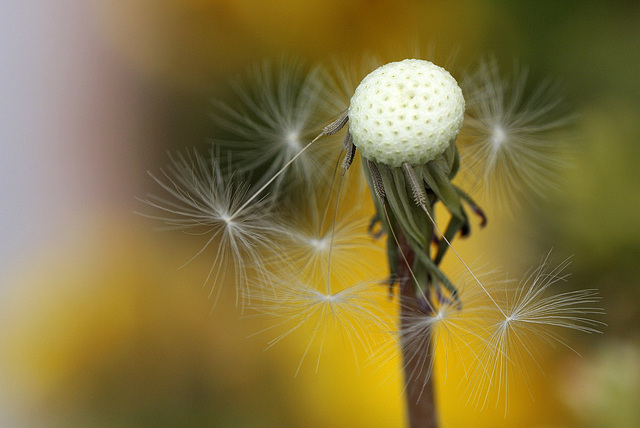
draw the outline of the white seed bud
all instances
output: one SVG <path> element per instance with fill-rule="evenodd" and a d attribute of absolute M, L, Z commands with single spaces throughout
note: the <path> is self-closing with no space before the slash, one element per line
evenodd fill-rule
<path fill-rule="evenodd" d="M 350 102 L 349 113 L 349 129 L 355 145 L 365 158 L 393 167 L 399 167 L 406 162 L 412 165 L 419 165 L 427 163 L 442 154 L 454 141 L 463 123 L 465 103 L 462 92 L 455 79 L 444 69 L 426 60 L 409 59 L 398 62 L 390 63 L 380 67 L 365 77 L 357 88 Z"/>

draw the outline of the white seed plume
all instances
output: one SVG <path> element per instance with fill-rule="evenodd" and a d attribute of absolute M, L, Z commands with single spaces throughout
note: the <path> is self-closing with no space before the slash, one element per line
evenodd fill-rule
<path fill-rule="evenodd" d="M 553 346 L 559 344 L 571 348 L 557 330 L 565 329 L 588 333 L 600 333 L 599 329 L 605 324 L 591 318 L 595 315 L 603 315 L 603 310 L 598 307 L 599 298 L 597 290 L 581 290 L 554 294 L 548 289 L 569 276 L 563 272 L 570 262 L 566 261 L 552 269 L 547 259 L 514 289 L 505 286 L 500 294 L 494 293 L 500 300 L 501 312 L 488 310 L 485 315 L 488 322 L 488 327 L 481 348 L 476 357 L 476 364 L 472 375 L 473 382 L 468 383 L 467 390 L 469 401 L 481 408 L 487 406 L 490 395 L 496 398 L 496 406 L 501 399 L 505 399 L 505 411 L 509 403 L 509 394 L 515 375 L 519 374 L 528 382 L 528 374 L 525 370 L 528 361 L 537 364 L 540 357 L 539 344 L 544 343 Z"/>
<path fill-rule="evenodd" d="M 338 333 L 348 342 L 357 365 L 358 362 L 358 350 L 363 348 L 369 355 L 373 355 L 376 344 L 380 342 L 381 336 L 390 331 L 391 320 L 383 308 L 383 303 L 388 300 L 385 288 L 381 286 L 381 281 L 361 282 L 349 285 L 339 291 L 325 290 L 326 282 L 321 280 L 317 285 L 295 279 L 295 274 L 290 274 L 286 279 L 274 277 L 271 281 L 272 286 L 252 295 L 252 307 L 261 314 L 274 318 L 277 322 L 260 332 L 275 331 L 278 335 L 269 342 L 270 348 L 282 340 L 300 330 L 311 335 L 296 372 L 298 373 L 304 361 L 314 344 L 317 348 L 316 371 L 319 364 L 323 346 L 327 335 Z"/>
<path fill-rule="evenodd" d="M 365 77 L 357 88 L 351 100 L 349 111 L 349 130 L 353 137 L 354 143 L 365 158 L 394 167 L 399 167 L 406 162 L 413 165 L 422 165 L 434 159 L 454 143 L 464 118 L 465 103 L 462 92 L 454 78 L 444 69 L 427 61 L 414 59 L 408 59 L 398 62 L 390 63 L 378 68 Z"/>
<path fill-rule="evenodd" d="M 437 363 L 445 370 L 445 379 L 450 368 L 462 366 L 465 374 L 471 376 L 470 371 L 474 364 L 474 349 L 484 342 L 481 332 L 487 327 L 486 314 L 495 311 L 495 305 L 487 296 L 484 290 L 475 286 L 475 280 L 466 272 L 456 281 L 458 293 L 457 299 L 444 289 L 435 288 L 430 291 L 429 299 L 424 301 L 428 308 L 425 312 L 409 307 L 403 311 L 400 330 L 397 335 L 397 342 L 393 349 L 383 349 L 381 353 L 387 361 L 398 357 L 398 351 L 403 354 L 399 356 L 404 362 L 404 376 L 422 384 L 423 389 L 432 375 L 436 352 L 440 351 L 439 356 L 444 358 Z M 484 271 L 481 276 L 485 285 L 490 286 L 485 280 L 495 271 Z"/>
<path fill-rule="evenodd" d="M 363 180 L 360 175 L 352 176 L 347 180 L 340 176 L 336 191 L 329 194 L 307 195 L 294 203 L 289 209 L 280 211 L 281 215 L 280 220 L 283 227 L 287 232 L 282 241 L 282 246 L 286 249 L 277 259 L 270 263 L 274 272 L 283 264 L 296 272 L 299 278 L 306 280 L 328 275 L 330 281 L 334 277 L 347 282 L 357 282 L 365 272 L 369 276 L 386 275 L 386 268 L 375 262 L 382 254 L 382 242 L 374 242 L 366 232 L 371 224 L 371 209 L 366 205 L 362 205 L 361 201 L 368 196 L 368 190 L 364 188 Z"/>
<path fill-rule="evenodd" d="M 164 173 L 164 179 L 150 174 L 168 196 L 149 194 L 144 202 L 161 212 L 159 215 L 142 214 L 160 220 L 174 228 L 194 230 L 192 233 L 205 236 L 207 240 L 203 247 L 191 260 L 202 254 L 210 247 L 214 250 L 213 260 L 205 283 L 212 282 L 211 294 L 215 292 L 217 298 L 220 290 L 218 285 L 226 279 L 229 272 L 233 272 L 237 299 L 247 293 L 248 280 L 252 273 L 264 278 L 265 269 L 264 262 L 266 252 L 277 252 L 276 237 L 282 233 L 270 215 L 272 201 L 266 199 L 256 200 L 251 205 L 243 206 L 247 196 L 247 188 L 239 177 L 235 180 L 223 173 L 215 158 L 210 161 L 195 153 L 171 157 L 171 164 Z"/>
<path fill-rule="evenodd" d="M 401 331 L 402 346 L 404 354 L 405 367 L 412 367 L 411 371 L 407 371 L 406 376 L 410 379 L 421 380 L 423 389 L 432 374 L 437 349 L 442 349 L 445 360 L 438 362 L 448 368 L 452 360 L 460 360 L 459 364 L 463 364 L 465 359 L 462 355 L 469 352 L 465 348 L 472 342 L 477 342 L 477 318 L 482 317 L 483 307 L 475 306 L 476 302 L 484 297 L 475 290 L 469 289 L 462 292 L 460 296 L 465 308 L 462 308 L 452 300 L 433 300 L 433 313 L 426 314 L 418 311 L 414 311 L 405 317 Z M 470 292 L 475 292 L 476 296 L 471 296 Z"/>
<path fill-rule="evenodd" d="M 341 216 L 336 219 L 336 224 L 318 224 L 318 222 L 310 221 L 303 217 L 294 223 L 287 224 L 288 236 L 283 244 L 287 249 L 282 260 L 297 268 L 300 276 L 304 278 L 311 278 L 321 272 L 325 274 L 331 263 L 331 274 L 338 276 L 346 280 L 357 280 L 357 275 L 367 270 L 372 271 L 371 259 L 380 255 L 381 248 L 371 242 L 371 238 L 364 233 L 367 229 L 369 222 L 367 218 L 351 216 Z"/>
<path fill-rule="evenodd" d="M 313 139 L 313 134 L 331 114 L 323 94 L 327 79 L 325 71 L 320 66 L 307 70 L 301 63 L 283 59 L 277 64 L 265 62 L 251 70 L 245 80 L 238 80 L 233 87 L 235 91 L 235 102 L 214 102 L 216 108 L 213 114 L 214 123 L 219 131 L 213 139 L 214 145 L 232 152 L 235 172 L 248 173 L 261 172 L 265 180 L 277 173 Z M 288 167 L 286 172 L 280 175 L 274 184 L 278 187 L 282 184 L 297 184 L 310 185 L 325 178 L 332 168 L 323 160 L 334 153 L 332 145 L 328 142 L 315 144 Z"/>
<path fill-rule="evenodd" d="M 527 199 L 533 195 L 544 196 L 548 190 L 557 187 L 560 172 L 565 165 L 561 151 L 561 141 L 556 132 L 569 122 L 570 118 L 560 108 L 562 98 L 558 87 L 547 82 L 526 93 L 527 71 L 517 70 L 510 79 L 501 75 L 495 60 L 482 61 L 477 69 L 461 81 L 467 103 L 467 111 L 459 146 L 465 167 L 465 175 L 473 187 L 472 191 L 481 190 L 490 197 L 507 205 L 517 203 L 519 198 Z"/>

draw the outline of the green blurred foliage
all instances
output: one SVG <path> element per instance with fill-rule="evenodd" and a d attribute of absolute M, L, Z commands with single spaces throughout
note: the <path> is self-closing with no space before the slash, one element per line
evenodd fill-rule
<path fill-rule="evenodd" d="M 550 200 L 534 208 L 529 219 L 534 230 L 546 232 L 534 238 L 539 249 L 555 247 L 562 255 L 574 255 L 572 282 L 578 286 L 598 288 L 602 291 L 609 316 L 607 322 L 611 325 L 606 334 L 621 334 L 636 339 L 640 333 L 639 288 L 640 268 L 638 262 L 640 258 L 640 176 L 636 167 L 640 162 L 640 81 L 637 77 L 640 66 L 640 5 L 636 2 L 586 2 L 536 2 L 536 14 L 532 5 L 510 6 L 527 39 L 526 60 L 537 72 L 544 70 L 560 80 L 567 89 L 567 101 L 577 113 L 573 129 L 570 164 L 560 193 L 550 195 Z"/>

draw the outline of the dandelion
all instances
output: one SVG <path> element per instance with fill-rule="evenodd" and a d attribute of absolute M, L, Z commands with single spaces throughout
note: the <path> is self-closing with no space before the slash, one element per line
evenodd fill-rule
<path fill-rule="evenodd" d="M 377 211 L 386 231 L 393 235 L 397 248 L 392 248 L 388 255 L 391 264 L 400 253 L 417 287 L 417 293 L 428 306 L 429 284 L 435 283 L 457 296 L 455 288 L 437 266 L 452 237 L 468 226 L 467 216 L 462 205 L 462 200 L 468 200 L 467 195 L 455 187 L 450 180 L 457 172 L 459 160 L 455 142 L 464 117 L 465 101 L 455 79 L 444 69 L 424 60 L 406 60 L 382 66 L 368 75 L 356 89 L 349 108 L 334 124 L 343 125 L 349 123 L 346 138 L 350 150 L 359 149 L 367 163 L 365 170 L 376 201 Z M 437 254 L 432 261 L 430 247 L 436 231 L 441 232 L 434 220 L 433 203 L 441 200 L 451 213 L 452 217 Z M 411 269 L 408 253 L 422 264 L 423 270 Z M 348 168 L 350 163 L 344 162 L 344 169 Z"/>
<path fill-rule="evenodd" d="M 557 84 L 544 82 L 532 90 L 527 89 L 527 70 L 516 68 L 511 79 L 502 75 L 495 59 L 480 61 L 477 69 L 465 76 L 461 83 L 467 104 L 465 121 L 461 136 L 461 152 L 466 163 L 467 179 L 472 182 L 473 190 L 481 190 L 494 199 L 504 204 L 515 204 L 522 198 L 529 198 L 533 195 L 543 196 L 552 188 L 556 188 L 560 178 L 560 172 L 565 165 L 559 149 L 561 141 L 556 134 L 572 119 L 561 109 L 561 91 Z"/>
<path fill-rule="evenodd" d="M 404 328 L 408 317 L 417 310 L 430 316 L 420 330 L 425 334 L 422 358 L 416 358 L 405 349 L 405 381 L 411 426 L 436 426 L 436 420 L 431 382 L 433 327 L 443 320 L 438 299 L 444 292 L 449 293 L 452 302 L 459 303 L 459 291 L 438 266 L 445 252 L 450 248 L 502 318 L 500 325 L 511 326 L 515 321 L 509 307 L 503 308 L 489 290 L 471 270 L 450 243 L 457 234 L 468 235 L 470 228 L 464 204 L 487 220 L 476 203 L 466 193 L 451 182 L 461 166 L 456 143 L 464 119 L 465 99 L 455 79 L 445 70 L 427 61 L 419 60 L 405 60 L 384 65 L 366 76 L 355 91 L 348 110 L 334 122 L 323 130 L 323 134 L 331 134 L 348 124 L 345 143 L 348 149 L 342 167 L 347 170 L 357 148 L 368 166 L 365 170 L 383 227 L 396 244 L 389 247 L 388 257 L 392 272 L 399 280 L 403 327 L 403 345 L 407 345 L 410 338 L 415 337 L 411 329 Z M 451 216 L 444 233 L 435 220 L 434 204 L 441 201 Z M 503 101 L 502 96 L 482 89 L 479 96 L 489 104 Z M 516 328 L 503 330 L 507 340 L 520 340 Z M 431 244 L 434 240 L 437 244 L 435 254 L 431 256 Z M 549 311 L 562 312 L 560 307 L 549 305 Z M 542 299 L 552 303 L 566 296 Z M 534 301 L 542 297 L 537 293 L 533 293 Z M 579 319 L 567 320 L 567 324 L 575 323 Z M 472 97 L 472 103 L 480 102 Z"/>
<path fill-rule="evenodd" d="M 288 65 L 279 75 L 270 67 L 253 73 L 259 89 L 235 89 L 241 105 L 237 110 L 224 104 L 215 120 L 234 138 L 213 140 L 215 145 L 239 158 L 239 171 L 259 174 L 253 185 L 236 185 L 238 176 L 223 174 L 214 159 L 212 172 L 201 163 L 178 158 L 168 183 L 156 179 L 177 202 L 153 197 L 148 202 L 174 217 L 165 221 L 182 226 L 204 225 L 219 249 L 210 274 L 218 278 L 227 256 L 234 260 L 236 282 L 251 283 L 241 288 L 250 307 L 276 320 L 271 329 L 278 332 L 269 347 L 295 333 L 306 332 L 310 335 L 298 370 L 314 345 L 318 344 L 317 369 L 328 332 L 340 330 L 355 355 L 358 347 L 374 355 L 379 333 L 390 330 L 381 296 L 399 296 L 399 341 L 404 363 L 405 389 L 410 426 L 437 427 L 432 378 L 434 348 L 464 342 L 472 360 L 461 358 L 474 385 L 466 388 L 471 401 L 484 408 L 487 399 L 479 392 L 488 388 L 508 393 L 510 374 L 526 356 L 535 357 L 534 336 L 549 344 L 564 343 L 554 330 L 562 328 L 592 333 L 601 325 L 590 317 L 599 313 L 596 293 L 592 290 L 550 294 L 549 287 L 563 277 L 564 264 L 557 270 L 546 271 L 546 262 L 512 292 L 495 289 L 474 272 L 451 243 L 458 236 L 470 236 L 471 224 L 468 211 L 480 217 L 481 226 L 486 225 L 486 215 L 469 193 L 453 183 L 460 169 L 481 168 L 477 175 L 511 187 L 503 191 L 506 197 L 513 188 L 524 194 L 534 192 L 534 182 L 558 165 L 542 137 L 566 122 L 564 116 L 543 124 L 544 118 L 556 112 L 557 103 L 545 87 L 524 98 L 524 77 L 511 87 L 487 64 L 465 79 L 462 88 L 448 71 L 426 60 L 410 59 L 384 64 L 367 74 L 356 87 L 347 106 L 313 139 L 316 116 L 341 104 L 340 93 L 349 92 L 354 76 L 343 72 L 343 82 L 333 89 L 318 68 L 305 73 Z M 385 234 L 389 277 L 384 281 L 361 281 L 355 255 Z M 471 280 L 453 282 L 439 265 L 450 251 L 462 265 Z M 449 215 L 446 223 L 436 222 L 436 204 L 441 204 Z M 346 181 L 362 171 L 371 199 L 363 192 L 358 180 Z M 458 133 L 466 134 L 463 159 L 458 153 Z M 275 245 L 274 235 L 281 246 L 269 255 L 262 248 Z M 245 269 L 250 265 L 261 274 L 249 279 Z M 345 128 L 342 144 L 334 139 Z M 239 231 L 228 223 L 240 222 Z"/>

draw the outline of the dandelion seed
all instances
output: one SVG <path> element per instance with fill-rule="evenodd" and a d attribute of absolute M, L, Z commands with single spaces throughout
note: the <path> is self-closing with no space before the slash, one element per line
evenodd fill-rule
<path fill-rule="evenodd" d="M 468 388 L 469 401 L 482 408 L 488 405 L 489 396 L 496 396 L 496 406 L 501 398 L 505 400 L 505 412 L 509 404 L 509 393 L 515 376 L 519 375 L 528 383 L 529 374 L 523 370 L 529 361 L 537 365 L 541 357 L 539 350 L 540 342 L 553 346 L 559 344 L 573 350 L 556 330 L 565 329 L 588 333 L 599 333 L 604 324 L 591 317 L 605 313 L 597 306 L 600 299 L 597 290 L 581 290 L 552 294 L 549 289 L 567 277 L 564 271 L 570 262 L 566 261 L 551 269 L 548 258 L 514 289 L 504 286 L 499 295 L 502 312 L 488 310 L 484 316 L 490 320 L 482 348 L 478 355 L 473 388 Z"/>
<path fill-rule="evenodd" d="M 158 210 L 162 214 L 156 215 L 142 214 L 148 217 L 160 220 L 172 228 L 190 230 L 195 234 L 205 236 L 207 240 L 203 247 L 192 257 L 190 261 L 212 247 L 214 254 L 205 283 L 212 283 L 211 296 L 215 293 L 216 301 L 220 291 L 219 285 L 227 279 L 228 272 L 233 272 L 233 278 L 236 288 L 236 300 L 248 291 L 247 287 L 249 278 L 253 275 L 263 278 L 266 271 L 264 261 L 267 253 L 277 251 L 277 238 L 283 233 L 271 216 L 272 200 L 267 199 L 257 200 L 244 208 L 244 203 L 248 198 L 247 187 L 240 176 L 228 176 L 223 173 L 215 156 L 210 161 L 195 153 L 171 157 L 171 163 L 161 178 L 150 174 L 166 193 L 166 197 L 150 193 L 143 202 Z"/>
<path fill-rule="evenodd" d="M 339 279 L 344 282 L 355 282 L 365 276 L 386 274 L 386 268 L 375 264 L 381 254 L 381 249 L 366 232 L 372 215 L 370 206 L 360 202 L 364 195 L 361 183 L 352 180 L 338 197 L 312 197 L 292 205 L 291 212 L 281 212 L 282 227 L 287 230 L 286 238 L 282 240 L 282 246 L 287 249 L 271 265 L 285 264 L 290 267 L 294 266 L 299 277 L 309 281 L 330 275 L 330 281 Z"/>
<path fill-rule="evenodd" d="M 414 387 L 420 389 L 417 394 L 418 399 L 432 376 L 436 352 L 441 349 L 443 358 L 439 363 L 443 365 L 446 379 L 449 369 L 462 365 L 462 372 L 469 376 L 475 364 L 475 349 L 484 340 L 479 333 L 486 329 L 486 311 L 493 311 L 494 306 L 482 289 L 474 286 L 474 281 L 469 281 L 469 273 L 456 280 L 458 295 L 454 296 L 437 288 L 430 288 L 432 295 L 424 298 L 424 308 L 406 301 L 407 307 L 402 310 L 400 329 L 397 334 L 398 343 L 391 349 L 383 349 L 381 353 L 387 361 L 395 358 L 400 350 L 405 376 L 408 381 L 405 388 Z M 485 271 L 482 276 L 483 280 L 491 275 L 495 271 Z"/>
<path fill-rule="evenodd" d="M 307 278 L 313 277 L 320 272 L 326 272 L 330 261 L 332 265 L 332 274 L 347 279 L 355 279 L 368 269 L 375 269 L 371 264 L 371 260 L 376 258 L 376 253 L 380 253 L 379 247 L 371 244 L 371 240 L 365 233 L 369 221 L 365 218 L 346 217 L 339 219 L 335 225 L 327 225 L 321 226 L 311 223 L 292 225 L 288 228 L 290 237 L 289 244 L 284 244 L 287 248 L 286 257 L 291 260 L 291 264 L 299 266 L 301 276 Z"/>
<path fill-rule="evenodd" d="M 465 320 L 472 313 L 466 310 L 462 311 L 460 307 L 453 299 L 436 300 L 429 312 L 416 311 L 411 309 L 403 311 L 401 331 L 399 335 L 401 339 L 401 347 L 403 354 L 405 376 L 410 381 L 405 384 L 418 383 L 419 389 L 424 389 L 432 374 L 436 349 L 440 346 L 447 351 L 452 347 L 454 340 L 470 335 L 473 330 L 471 326 L 465 326 Z"/>
<path fill-rule="evenodd" d="M 571 120 L 562 110 L 559 86 L 546 82 L 540 85 L 531 92 L 527 93 L 527 70 L 516 70 L 511 78 L 504 77 L 500 74 L 495 58 L 481 62 L 475 71 L 467 75 L 461 83 L 467 104 L 465 121 L 461 133 L 461 155 L 466 165 L 466 177 L 472 184 L 472 191 L 480 190 L 497 201 L 507 205 L 515 203 L 521 198 L 529 198 L 535 194 L 543 196 L 550 189 L 557 187 L 561 170 L 566 165 L 562 159 L 558 131 Z"/>
<path fill-rule="evenodd" d="M 275 278 L 271 279 L 272 287 L 252 296 L 252 307 L 261 314 L 274 318 L 277 322 L 259 333 L 275 330 L 280 333 L 268 343 L 271 347 L 299 330 L 309 334 L 309 339 L 296 372 L 297 374 L 314 344 L 318 354 L 315 366 L 317 371 L 327 335 L 339 332 L 347 342 L 357 365 L 359 349 L 364 350 L 368 355 L 373 355 L 376 344 L 382 340 L 380 336 L 390 331 L 390 319 L 384 308 L 387 299 L 386 290 L 380 286 L 380 281 L 359 282 L 345 287 L 336 292 L 324 290 L 326 282 L 322 280 L 315 284 L 296 280 L 294 274 L 287 275 L 287 279 Z"/>
<path fill-rule="evenodd" d="M 213 117 L 221 135 L 213 139 L 214 146 L 233 152 L 234 170 L 241 173 L 261 171 L 263 181 L 272 176 L 291 160 L 311 139 L 315 131 L 327 117 L 333 115 L 323 97 L 327 79 L 326 73 L 320 66 L 307 70 L 299 63 L 283 59 L 276 65 L 266 62 L 255 68 L 242 80 L 235 82 L 234 88 L 237 101 L 235 105 L 216 101 Z M 318 143 L 302 155 L 273 183 L 277 190 L 284 184 L 309 186 L 327 179 L 331 166 L 324 162 L 327 156 L 334 152 L 330 144 Z"/>

